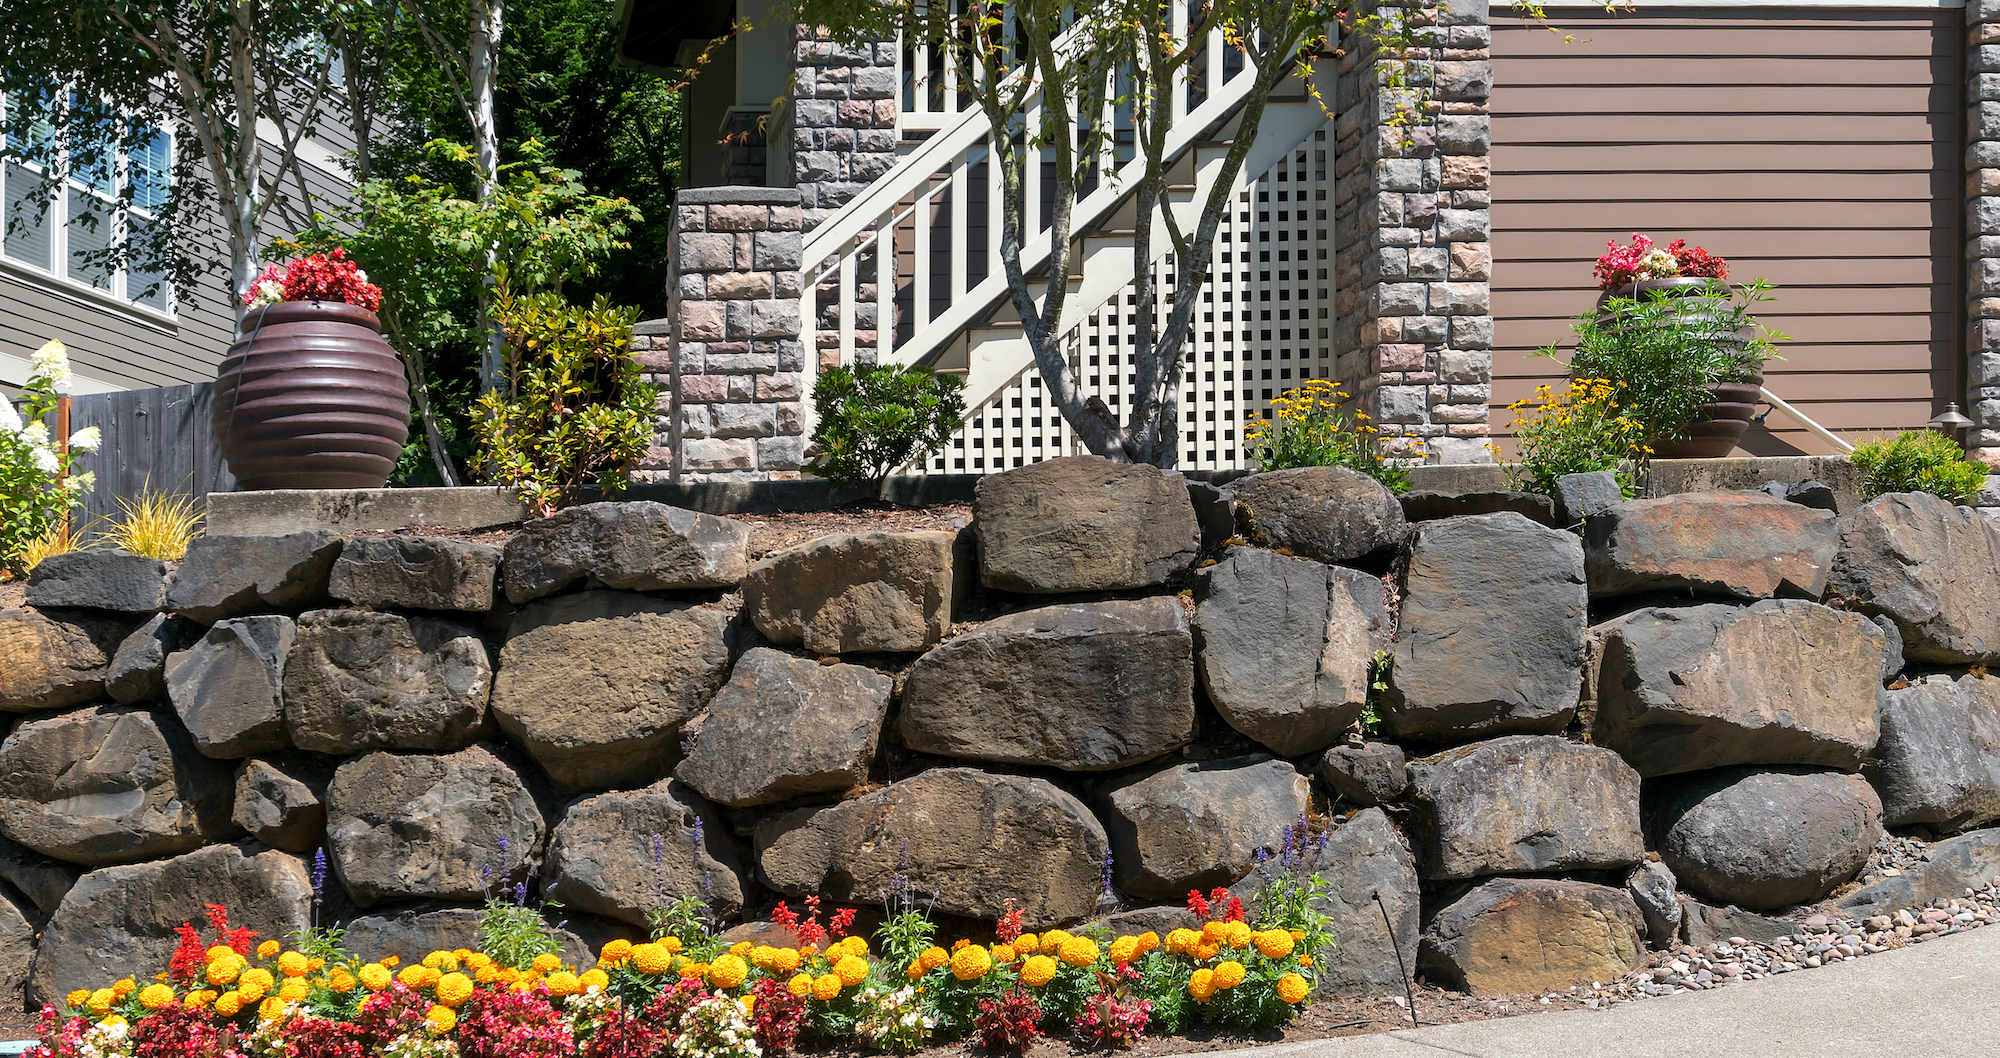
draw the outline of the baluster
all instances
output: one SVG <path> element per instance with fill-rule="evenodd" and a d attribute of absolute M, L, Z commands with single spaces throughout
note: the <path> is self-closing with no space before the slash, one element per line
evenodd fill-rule
<path fill-rule="evenodd" d="M 922 328 L 931 318 L 931 242 L 937 204 L 933 183 L 928 181 L 916 191 L 911 217 L 913 229 L 912 310 L 913 330 Z"/>
<path fill-rule="evenodd" d="M 968 153 L 954 160 L 950 176 L 950 192 L 951 210 L 949 231 L 950 267 L 949 295 L 954 302 L 968 291 L 967 262 L 969 251 L 969 204 Z"/>
<path fill-rule="evenodd" d="M 849 250 L 841 255 L 839 271 L 839 346 L 842 365 L 853 366 L 856 362 L 855 356 L 857 291 L 858 250 Z"/>
<path fill-rule="evenodd" d="M 891 364 L 897 328 L 895 318 L 896 258 L 894 235 L 894 213 L 882 218 L 875 235 L 877 274 L 876 289 L 876 364 Z M 924 319 L 920 312 L 916 318 Z"/>

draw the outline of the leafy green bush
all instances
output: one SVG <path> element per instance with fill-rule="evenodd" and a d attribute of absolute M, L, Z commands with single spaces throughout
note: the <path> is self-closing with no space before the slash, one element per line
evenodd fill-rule
<path fill-rule="evenodd" d="M 1851 459 L 1865 472 L 1861 488 L 1865 496 L 1904 492 L 1928 492 L 1957 504 L 1969 503 L 1979 492 L 1989 471 L 1985 465 L 1965 460 L 1961 447 L 1945 434 L 1929 430 L 1904 432 L 1894 439 L 1856 446 Z"/>
<path fill-rule="evenodd" d="M 1399 495 L 1411 487 L 1405 467 L 1383 457 L 1376 444 L 1378 430 L 1367 423 L 1367 415 L 1342 410 L 1349 397 L 1333 380 L 1311 380 L 1272 401 L 1271 418 L 1252 421 L 1243 437 L 1259 470 L 1270 471 L 1312 466 L 1340 466 L 1368 474 Z"/>
<path fill-rule="evenodd" d="M 963 380 L 957 376 L 940 374 L 925 367 L 875 366 L 858 368 L 836 367 L 822 374 L 812 393 L 820 417 L 810 439 L 819 451 L 809 468 L 820 476 L 842 482 L 867 483 L 878 500 L 890 474 L 907 464 L 928 458 L 943 446 L 964 418 Z"/>
<path fill-rule="evenodd" d="M 56 410 L 59 389 L 69 383 L 70 369 L 65 347 L 52 339 L 33 354 L 29 377 L 19 396 L 27 415 L 21 416 L 6 397 L 0 394 L 0 568 L 24 573 L 44 556 L 73 548 L 68 522 L 69 512 L 94 485 L 92 473 L 71 474 L 77 455 L 95 450 L 102 440 L 95 426 L 74 432 L 66 454 L 51 433 L 46 419 Z"/>
<path fill-rule="evenodd" d="M 589 310 L 572 306 L 552 292 L 518 296 L 502 292 L 496 312 L 508 338 L 505 351 L 506 391 L 485 394 L 477 405 L 475 425 L 479 460 L 491 481 L 514 487 L 537 513 L 545 516 L 576 502 L 582 489 L 593 480 L 608 498 L 624 490 L 629 472 L 648 451 L 654 432 L 656 388 L 642 381 L 640 366 L 628 351 L 637 309 L 611 306 L 601 295 Z"/>
<path fill-rule="evenodd" d="M 1622 387 L 1604 379 L 1571 379 L 1565 392 L 1557 395 L 1549 385 L 1538 386 L 1537 401 L 1521 400 L 1508 407 L 1517 413 L 1512 425 L 1517 441 L 1519 463 L 1508 472 L 1516 489 L 1553 496 L 1557 480 L 1567 474 L 1603 471 L 1615 473 L 1626 496 L 1633 494 L 1630 467 L 1650 454 L 1644 424 L 1621 413 L 1618 402 Z"/>

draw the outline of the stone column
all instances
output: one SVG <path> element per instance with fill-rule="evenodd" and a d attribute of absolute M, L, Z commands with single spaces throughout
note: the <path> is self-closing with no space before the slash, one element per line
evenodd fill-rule
<path fill-rule="evenodd" d="M 649 370 L 667 370 L 662 444 L 641 468 L 648 481 L 769 480 L 797 478 L 803 465 L 802 376 L 804 345 L 800 339 L 802 216 L 798 191 L 790 188 L 727 186 L 685 190 L 678 195 L 670 241 L 669 313 L 664 326 L 643 323 L 634 333 L 649 344 L 639 355 Z"/>
<path fill-rule="evenodd" d="M 1966 71 L 1967 142 L 1964 166 L 1966 174 L 1966 290 L 1968 331 L 1966 337 L 1963 405 L 1974 422 L 1964 437 L 1970 456 L 2000 468 L 2000 0 L 1968 0 L 1964 15 L 1968 35 Z"/>
<path fill-rule="evenodd" d="M 900 111 L 897 77 L 898 46 L 893 40 L 848 45 L 832 41 L 830 31 L 799 24 L 795 29 L 792 135 L 792 164 L 808 231 L 894 166 Z"/>
<path fill-rule="evenodd" d="M 1416 451 L 1409 441 L 1421 441 L 1428 463 L 1490 462 L 1488 409 L 1491 393 L 1493 322 L 1490 305 L 1490 122 L 1487 105 L 1492 79 L 1487 0 L 1452 0 L 1438 7 L 1417 6 L 1417 0 L 1387 0 L 1380 10 L 1416 22 L 1419 51 L 1403 62 L 1407 91 L 1389 88 L 1392 61 L 1352 40 L 1338 67 L 1338 110 L 1335 196 L 1338 378 L 1353 380 L 1391 455 Z M 1420 93 L 1432 103 L 1428 111 L 1406 111 Z"/>

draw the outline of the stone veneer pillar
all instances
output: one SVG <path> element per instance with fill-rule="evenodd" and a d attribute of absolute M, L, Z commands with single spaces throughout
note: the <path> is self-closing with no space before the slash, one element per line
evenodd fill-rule
<path fill-rule="evenodd" d="M 900 109 L 897 78 L 898 46 L 893 40 L 852 44 L 835 43 L 827 29 L 795 25 L 792 100 L 792 164 L 808 231 L 895 166 Z"/>
<path fill-rule="evenodd" d="M 1966 174 L 1966 274 L 1967 328 L 1964 408 L 1974 422 L 1964 439 L 1971 456 L 2000 468 L 2000 0 L 1969 0 L 1965 9 L 1967 40 L 1966 84 L 1967 138 L 1964 166 Z"/>
<path fill-rule="evenodd" d="M 1412 94 L 1387 87 L 1391 63 L 1374 48 L 1353 47 L 1338 60 L 1335 206 L 1338 378 L 1352 380 L 1393 454 L 1411 452 L 1410 440 L 1421 440 L 1429 463 L 1489 463 L 1493 321 L 1490 305 L 1490 123 L 1487 100 L 1493 85 L 1487 0 L 1455 0 L 1433 7 L 1392 0 L 1380 4 L 1418 22 L 1419 51 L 1405 63 L 1411 90 L 1427 92 L 1436 105 L 1399 128 L 1388 123 Z"/>
<path fill-rule="evenodd" d="M 636 477 L 646 481 L 769 480 L 797 478 L 804 461 L 802 418 L 803 343 L 800 339 L 802 216 L 799 193 L 791 188 L 729 186 L 684 190 L 678 195 L 670 240 L 668 318 L 635 327 L 635 351 L 655 381 L 664 381 L 659 441 Z"/>

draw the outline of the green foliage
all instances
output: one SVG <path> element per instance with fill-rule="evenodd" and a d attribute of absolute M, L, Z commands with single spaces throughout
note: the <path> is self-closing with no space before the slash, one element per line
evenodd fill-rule
<path fill-rule="evenodd" d="M 1345 410 L 1344 403 L 1351 398 L 1332 380 L 1312 380 L 1273 399 L 1270 418 L 1251 422 L 1243 438 L 1259 470 L 1278 470 L 1312 466 L 1341 466 L 1368 474 L 1398 494 L 1408 491 L 1411 483 L 1405 466 L 1385 458 L 1378 447 L 1377 429 L 1367 423 L 1367 415 Z"/>
<path fill-rule="evenodd" d="M 673 936 L 681 942 L 680 952 L 693 962 L 705 963 L 729 948 L 718 937 L 712 908 L 702 898 L 689 894 L 684 894 L 648 911 L 648 919 L 654 941 Z"/>
<path fill-rule="evenodd" d="M 1177 958 L 1156 947 L 1132 963 L 1140 977 L 1135 989 L 1138 996 L 1152 1004 L 1149 1035 L 1176 1035 L 1189 1023 L 1192 1000 L 1186 989 L 1188 972 Z"/>
<path fill-rule="evenodd" d="M 1601 471 L 1614 471 L 1625 495 L 1632 496 L 1631 468 L 1652 453 L 1646 442 L 1648 427 L 1634 414 L 1626 414 L 1618 404 L 1623 385 L 1599 378 L 1572 379 L 1564 393 L 1555 397 L 1548 385 L 1538 387 L 1539 402 L 1519 401 L 1509 407 L 1517 413 L 1512 425 L 1516 437 L 1518 464 L 1508 470 L 1510 480 L 1519 490 L 1553 496 L 1557 479 L 1568 474 Z"/>
<path fill-rule="evenodd" d="M 1883 493 L 1928 492 L 1960 505 L 1971 502 L 1981 490 L 1989 471 L 1985 465 L 1967 460 L 1958 444 L 1945 434 L 1929 430 L 1907 431 L 1892 439 L 1857 446 L 1851 455 L 1854 463 L 1863 470 L 1862 493 L 1869 498 Z"/>
<path fill-rule="evenodd" d="M 927 458 L 941 448 L 964 419 L 963 379 L 921 367 L 880 366 L 852 368 L 842 366 L 824 372 L 813 389 L 813 399 L 821 417 L 810 438 L 820 451 L 810 466 L 814 473 L 840 482 L 868 482 L 878 499 L 889 475 L 906 464 Z"/>
<path fill-rule="evenodd" d="M 480 464 L 491 467 L 494 482 L 515 487 L 534 510 L 545 515 L 576 502 L 585 486 L 594 482 L 608 498 L 624 490 L 627 474 L 647 452 L 653 435 L 656 388 L 641 380 L 641 370 L 628 348 L 637 310 L 610 306 L 601 295 L 590 309 L 575 308 L 553 293 L 518 296 L 502 292 L 496 313 L 506 332 L 506 391 L 484 394 L 477 407 L 475 424 Z"/>
<path fill-rule="evenodd" d="M 916 960 L 932 945 L 938 926 L 921 912 L 913 909 L 900 911 L 886 919 L 876 932 L 875 937 L 885 965 L 889 967 L 905 967 Z"/>
<path fill-rule="evenodd" d="M 528 969 L 537 955 L 560 952 L 561 945 L 540 909 L 493 896 L 484 904 L 479 923 L 479 948 L 501 965 L 517 969 Z"/>
<path fill-rule="evenodd" d="M 48 427 L 58 402 L 58 387 L 67 383 L 70 368 L 62 343 L 51 340 L 33 355 L 30 377 L 19 393 L 25 415 L 16 412 L 12 403 L 0 394 L 0 568 L 23 574 L 45 555 L 72 549 L 68 516 L 94 484 L 94 475 L 71 473 L 79 454 L 97 448 L 96 430 L 78 431 L 68 452 L 61 452 Z"/>
<path fill-rule="evenodd" d="M 1387 650 L 1375 650 L 1371 656 L 1369 685 L 1362 712 L 1358 718 L 1364 734 L 1371 737 L 1380 733 L 1383 720 L 1382 712 L 1383 702 L 1388 692 L 1394 661 L 1394 652 Z"/>

